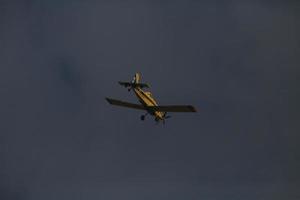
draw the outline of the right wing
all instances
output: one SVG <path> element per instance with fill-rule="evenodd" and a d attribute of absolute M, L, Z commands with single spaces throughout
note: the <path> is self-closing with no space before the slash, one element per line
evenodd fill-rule
<path fill-rule="evenodd" d="M 144 106 L 139 104 L 135 104 L 131 103 L 118 100 L 114 99 L 106 98 L 107 101 L 112 105 L 120 106 L 125 107 L 136 109 L 145 110 L 145 107 Z"/>
<path fill-rule="evenodd" d="M 195 108 L 193 106 L 189 105 L 169 105 L 165 106 L 150 106 L 146 108 L 150 108 L 151 110 L 165 112 L 197 112 Z"/>

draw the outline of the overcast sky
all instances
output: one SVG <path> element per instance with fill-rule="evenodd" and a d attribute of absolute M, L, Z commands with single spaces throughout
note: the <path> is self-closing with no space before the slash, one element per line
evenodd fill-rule
<path fill-rule="evenodd" d="M 126 199 L 130 200 L 149 199 L 200 199 L 207 200 L 300 199 L 300 135 L 299 118 L 300 4 L 295 1 L 269 2 L 257 1 L 163 1 L 150 1 L 42 0 L 7 1 L 2 0 L 0 6 L 0 200 L 65 200 Z M 149 83 L 154 96 L 160 104 L 192 104 L 200 111 L 195 114 L 173 114 L 165 126 L 156 124 L 149 115 L 143 123 L 139 118 L 144 112 L 110 106 L 105 100 L 105 96 L 137 103 L 133 94 L 118 85 L 117 80 L 130 81 L 135 72 L 141 72 L 143 82 Z"/>

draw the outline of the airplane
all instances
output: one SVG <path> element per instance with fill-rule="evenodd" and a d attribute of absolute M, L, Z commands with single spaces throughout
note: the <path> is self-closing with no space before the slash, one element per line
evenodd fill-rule
<path fill-rule="evenodd" d="M 150 91 L 144 91 L 143 88 L 149 88 L 149 85 L 146 83 L 140 83 L 141 77 L 140 73 L 136 73 L 133 78 L 134 79 L 130 82 L 125 82 L 119 81 L 118 83 L 128 89 L 129 93 L 132 89 L 133 90 L 140 103 L 140 104 L 131 103 L 114 99 L 110 98 L 105 98 L 108 102 L 108 103 L 112 105 L 119 106 L 146 111 L 146 114 L 142 115 L 141 116 L 140 118 L 143 122 L 148 114 L 153 115 L 155 120 L 158 124 L 161 120 L 165 125 L 165 119 L 172 117 L 167 115 L 167 112 L 197 112 L 195 108 L 193 106 L 189 105 L 166 105 L 162 106 L 158 105 L 152 95 Z"/>

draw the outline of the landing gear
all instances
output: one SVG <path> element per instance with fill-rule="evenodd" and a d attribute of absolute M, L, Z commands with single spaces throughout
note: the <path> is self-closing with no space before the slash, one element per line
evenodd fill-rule
<path fill-rule="evenodd" d="M 145 120 L 145 118 L 148 114 L 147 112 L 145 115 L 141 115 L 140 119 L 143 121 Z"/>

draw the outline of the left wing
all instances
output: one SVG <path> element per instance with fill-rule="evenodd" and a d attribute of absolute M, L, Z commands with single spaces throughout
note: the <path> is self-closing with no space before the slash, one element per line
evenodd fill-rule
<path fill-rule="evenodd" d="M 114 99 L 106 98 L 106 99 L 110 104 L 118 106 L 126 107 L 136 109 L 145 110 L 145 107 L 143 105 L 131 103 L 118 100 Z"/>
<path fill-rule="evenodd" d="M 168 112 L 197 112 L 195 108 L 193 106 L 189 105 L 168 105 L 170 106 L 166 105 L 168 106 L 150 106 L 146 108 L 148 108 L 155 111 Z"/>

